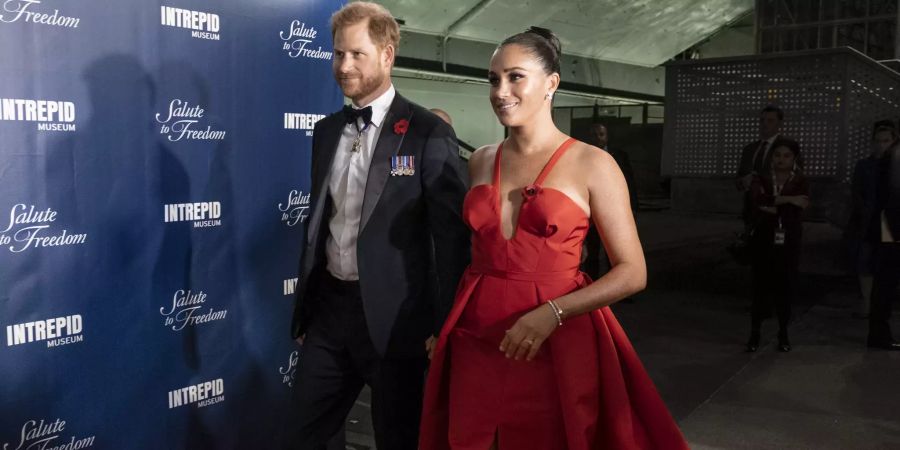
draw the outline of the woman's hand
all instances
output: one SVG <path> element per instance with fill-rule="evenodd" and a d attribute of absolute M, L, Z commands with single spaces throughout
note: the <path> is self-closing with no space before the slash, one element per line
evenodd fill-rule
<path fill-rule="evenodd" d="M 791 203 L 802 209 L 806 209 L 809 206 L 810 202 L 809 196 L 802 195 L 798 196 L 791 196 Z"/>
<path fill-rule="evenodd" d="M 755 174 L 751 173 L 736 179 L 736 186 L 738 190 L 743 191 L 747 191 L 751 188 Z"/>
<path fill-rule="evenodd" d="M 506 335 L 500 345 L 500 351 L 505 353 L 506 357 L 519 360 L 524 356 L 528 362 L 533 360 L 541 346 L 558 325 L 557 319 L 550 305 L 545 303 L 534 309 L 518 319 L 511 329 L 507 330 Z"/>
<path fill-rule="evenodd" d="M 805 210 L 809 205 L 809 196 L 799 195 L 801 196 L 776 196 L 774 203 L 776 205 L 790 204 L 798 207 Z"/>
<path fill-rule="evenodd" d="M 429 360 L 432 359 L 437 342 L 437 338 L 432 334 L 425 342 L 425 349 Z"/>

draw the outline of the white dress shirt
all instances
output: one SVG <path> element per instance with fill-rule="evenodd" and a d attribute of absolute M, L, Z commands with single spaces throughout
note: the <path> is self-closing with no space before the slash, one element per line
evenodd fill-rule
<path fill-rule="evenodd" d="M 365 127 L 362 118 L 358 119 L 356 124 L 350 123 L 345 126 L 336 149 L 328 185 L 332 202 L 332 215 L 329 221 L 329 234 L 326 244 L 327 270 L 336 278 L 349 281 L 359 279 L 357 259 L 357 241 L 367 178 L 378 136 L 383 128 L 383 121 L 394 99 L 396 92 L 392 85 L 388 90 L 368 105 L 351 105 L 357 109 L 372 106 L 371 124 L 363 133 L 360 150 L 352 153 L 351 148 L 359 130 Z"/>

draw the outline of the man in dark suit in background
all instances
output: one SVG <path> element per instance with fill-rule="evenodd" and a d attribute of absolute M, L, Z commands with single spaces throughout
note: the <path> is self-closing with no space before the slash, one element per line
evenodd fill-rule
<path fill-rule="evenodd" d="M 439 117 L 452 127 L 453 123 L 452 124 L 452 119 L 447 112 L 441 109 L 437 108 L 432 108 L 428 110 L 430 111 Z"/>
<path fill-rule="evenodd" d="M 635 177 L 629 154 L 621 147 L 613 146 L 609 147 L 609 131 L 607 126 L 602 123 L 596 122 L 591 125 L 591 135 L 595 140 L 595 145 L 604 150 L 611 155 L 618 165 L 624 176 L 628 187 L 632 211 L 639 210 L 638 206 L 637 189 Z"/>
<path fill-rule="evenodd" d="M 893 302 L 897 296 L 897 289 L 900 282 L 900 143 L 896 143 L 886 151 L 878 161 L 878 176 L 874 211 L 867 238 L 875 245 L 874 277 L 869 318 L 868 347 L 887 350 L 900 351 L 900 343 L 894 341 L 889 324 Z"/>
<path fill-rule="evenodd" d="M 760 113 L 760 139 L 752 142 L 743 148 L 740 162 L 735 178 L 735 182 L 737 189 L 744 193 L 742 215 L 745 225 L 749 226 L 751 218 L 750 207 L 749 188 L 755 175 L 768 175 L 771 170 L 772 144 L 780 135 L 784 117 L 783 111 L 775 106 L 769 105 L 762 109 Z"/>
<path fill-rule="evenodd" d="M 611 155 L 618 165 L 624 176 L 629 192 L 629 197 L 632 211 L 637 211 L 639 207 L 637 195 L 637 188 L 633 170 L 628 153 L 615 147 L 609 148 L 609 131 L 607 126 L 600 122 L 593 122 L 590 128 L 590 137 L 594 140 L 591 143 L 604 150 Z M 588 274 L 592 279 L 596 280 L 611 269 L 611 265 L 593 221 L 583 244 L 583 260 L 581 266 L 581 270 Z M 624 300 L 627 304 L 633 300 L 629 298 Z"/>
<path fill-rule="evenodd" d="M 451 306 L 459 278 L 469 261 L 469 233 L 460 215 L 468 178 L 457 152 L 457 142 L 451 127 L 429 111 L 402 98 L 394 89 L 389 76 L 399 42 L 399 28 L 389 11 L 374 3 L 356 2 L 347 4 L 331 18 L 334 47 L 333 73 L 343 92 L 354 104 L 319 121 L 314 129 L 311 186 L 312 210 L 307 227 L 292 327 L 293 336 L 302 343 L 293 394 L 298 416 L 288 427 L 287 445 L 292 449 L 319 450 L 341 426 L 365 383 L 372 389 L 372 412 L 376 446 L 381 449 L 416 449 L 427 354 Z"/>

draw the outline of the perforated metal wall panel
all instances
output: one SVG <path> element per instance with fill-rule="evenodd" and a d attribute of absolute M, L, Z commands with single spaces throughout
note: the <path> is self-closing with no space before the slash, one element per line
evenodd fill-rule
<path fill-rule="evenodd" d="M 737 171 L 743 147 L 759 138 L 759 111 L 769 103 L 782 108 L 785 114 L 783 134 L 800 142 L 805 174 L 818 185 L 829 184 L 828 192 L 841 192 L 846 189 L 857 160 L 869 153 L 872 127 L 877 120 L 900 118 L 900 75 L 853 50 L 843 48 L 816 51 L 677 62 L 667 65 L 666 116 L 662 172 L 676 180 L 722 180 L 716 185 L 727 186 Z M 734 204 L 723 205 L 703 198 L 675 198 L 682 191 L 696 197 L 697 189 L 673 190 L 673 205 L 682 205 L 692 210 L 737 211 Z M 835 219 L 842 214 L 840 202 L 831 197 L 828 202 L 818 202 L 815 215 Z M 713 195 L 708 198 L 727 198 L 722 195 Z"/>
<path fill-rule="evenodd" d="M 844 164 L 842 176 L 843 181 L 848 181 L 852 175 L 855 161 L 868 155 L 870 147 L 872 128 L 874 122 L 882 119 L 893 119 L 896 123 L 900 116 L 900 78 L 895 72 L 885 70 L 872 70 L 872 66 L 868 62 L 850 58 L 848 62 L 847 74 L 848 80 L 848 131 L 847 160 L 848 164 Z"/>

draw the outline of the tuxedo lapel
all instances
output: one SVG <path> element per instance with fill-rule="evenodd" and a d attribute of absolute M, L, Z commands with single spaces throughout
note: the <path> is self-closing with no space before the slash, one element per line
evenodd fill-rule
<path fill-rule="evenodd" d="M 363 231 L 379 200 L 390 174 L 391 166 L 391 157 L 397 155 L 405 136 L 394 132 L 394 124 L 401 119 L 408 119 L 412 125 L 411 113 L 408 101 L 397 93 L 379 129 L 379 135 L 367 177 L 366 185 L 360 220 L 359 233 Z"/>

